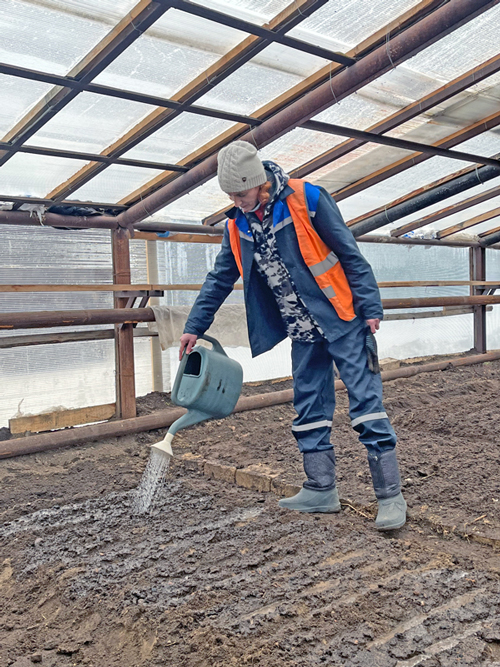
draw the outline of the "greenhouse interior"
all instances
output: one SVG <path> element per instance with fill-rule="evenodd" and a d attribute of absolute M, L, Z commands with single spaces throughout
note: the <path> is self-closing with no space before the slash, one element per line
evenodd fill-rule
<path fill-rule="evenodd" d="M 359 667 L 500 667 L 500 448 L 496 427 L 500 395 L 500 0 L 2 0 L 0 55 L 0 381 L 0 664 L 9 667 L 90 665 L 96 667 L 211 666 L 306 667 L 323 664 Z M 240 156 L 242 150 L 260 170 L 252 188 L 224 186 L 225 156 Z M 238 203 L 255 192 L 252 208 Z M 241 177 L 232 161 L 231 184 Z"/>

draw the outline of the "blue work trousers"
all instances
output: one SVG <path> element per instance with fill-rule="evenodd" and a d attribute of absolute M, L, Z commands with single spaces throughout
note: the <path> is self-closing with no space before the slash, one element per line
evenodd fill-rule
<path fill-rule="evenodd" d="M 292 341 L 292 369 L 294 385 L 294 405 L 297 415 L 293 422 L 292 430 L 301 452 L 311 452 L 332 449 L 330 440 L 335 401 L 333 361 L 335 362 L 341 378 L 346 386 L 349 398 L 349 414 L 352 426 L 367 449 L 369 454 L 380 454 L 383 450 L 393 449 L 396 444 L 396 437 L 383 406 L 381 376 L 370 371 L 365 345 L 367 329 L 365 322 L 360 322 L 359 326 L 346 335 L 331 343 L 325 340 L 313 343 L 307 343 Z"/>

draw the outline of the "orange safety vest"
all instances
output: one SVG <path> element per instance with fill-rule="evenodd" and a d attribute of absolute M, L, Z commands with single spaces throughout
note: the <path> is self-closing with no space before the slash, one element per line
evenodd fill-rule
<path fill-rule="evenodd" d="M 338 258 L 322 240 L 314 228 L 309 215 L 305 192 L 305 182 L 299 179 L 289 179 L 288 184 L 295 190 L 285 199 L 287 203 L 295 229 L 301 254 L 318 285 L 335 309 L 336 313 L 342 320 L 349 321 L 353 320 L 355 316 L 353 305 L 352 293 L 343 269 Z M 229 219 L 228 224 L 229 238 L 232 251 L 241 276 L 243 275 L 239 230 L 234 219 Z"/>

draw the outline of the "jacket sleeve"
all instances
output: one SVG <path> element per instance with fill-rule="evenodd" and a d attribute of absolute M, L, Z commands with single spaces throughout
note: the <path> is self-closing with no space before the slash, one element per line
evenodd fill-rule
<path fill-rule="evenodd" d="M 228 229 L 226 223 L 221 249 L 216 258 L 214 268 L 208 274 L 191 310 L 183 332 L 199 336 L 203 335 L 212 323 L 216 312 L 233 289 L 235 283 L 240 276 L 238 268 L 230 245 Z"/>
<path fill-rule="evenodd" d="M 352 292 L 355 311 L 364 319 L 383 319 L 383 311 L 379 289 L 371 267 L 360 251 L 353 235 L 345 223 L 336 203 L 328 192 L 322 188 L 319 188 L 319 197 L 317 201 L 316 213 L 312 220 L 315 229 L 323 241 L 337 256 L 344 271 Z"/>

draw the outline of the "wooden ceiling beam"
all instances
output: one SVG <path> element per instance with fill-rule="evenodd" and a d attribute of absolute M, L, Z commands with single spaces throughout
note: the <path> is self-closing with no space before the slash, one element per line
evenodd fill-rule
<path fill-rule="evenodd" d="M 475 195 L 453 205 L 446 207 L 412 222 L 406 224 L 391 231 L 391 236 L 396 237 L 400 237 L 409 232 L 445 218 L 449 216 L 486 201 L 500 195 L 500 186 L 497 186 L 482 193 Z"/>
<path fill-rule="evenodd" d="M 457 233 L 486 221 L 496 218 L 500 216 L 500 206 L 494 209 L 478 215 L 468 220 L 458 223 L 436 233 L 436 237 L 441 239 L 451 235 Z"/>

